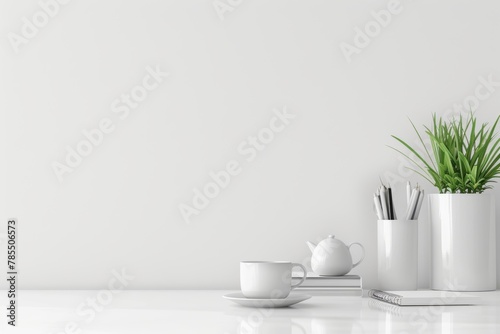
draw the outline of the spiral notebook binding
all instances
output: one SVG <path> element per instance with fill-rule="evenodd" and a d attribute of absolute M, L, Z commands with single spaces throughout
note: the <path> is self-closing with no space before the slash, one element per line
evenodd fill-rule
<path fill-rule="evenodd" d="M 379 311 L 383 311 L 397 317 L 403 318 L 409 314 L 411 315 L 411 310 L 406 309 L 398 305 L 390 304 L 374 298 L 373 298 L 369 300 L 368 305 L 369 308 L 372 309 Z"/>
<path fill-rule="evenodd" d="M 369 291 L 368 295 L 373 298 L 389 303 L 397 305 L 401 305 L 402 301 L 402 297 L 398 295 L 393 294 L 379 290 L 374 290 L 374 289 Z"/>

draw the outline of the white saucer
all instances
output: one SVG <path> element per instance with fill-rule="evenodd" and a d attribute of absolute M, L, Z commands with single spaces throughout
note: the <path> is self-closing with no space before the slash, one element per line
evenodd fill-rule
<path fill-rule="evenodd" d="M 244 296 L 240 291 L 235 293 L 231 293 L 223 296 L 223 298 L 230 300 L 234 302 L 243 306 L 249 307 L 266 308 L 276 308 L 287 307 L 308 299 L 312 297 L 306 294 L 290 293 L 286 298 L 280 299 L 264 299 L 248 298 Z"/>

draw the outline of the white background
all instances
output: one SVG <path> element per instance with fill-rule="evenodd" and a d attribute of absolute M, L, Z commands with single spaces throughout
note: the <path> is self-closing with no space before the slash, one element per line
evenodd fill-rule
<path fill-rule="evenodd" d="M 239 260 L 290 260 L 302 262 L 310 255 L 305 240 L 318 241 L 332 233 L 345 242 L 362 242 L 368 251 L 365 261 L 352 272 L 363 276 L 365 287 L 376 286 L 376 218 L 372 210 L 372 194 L 383 177 L 391 176 L 400 208 L 404 202 L 402 178 L 407 176 L 399 156 L 386 145 L 395 145 L 391 133 L 413 142 L 416 137 L 407 118 L 419 125 L 431 123 L 431 113 L 445 114 L 446 110 L 474 95 L 481 76 L 500 83 L 500 5 L 494 1 L 401 1 L 401 12 L 348 62 L 339 47 L 342 42 L 353 44 L 356 26 L 362 29 L 374 18 L 369 13 L 387 8 L 388 1 L 242 1 L 220 18 L 211 0 L 169 1 L 92 1 L 74 0 L 65 6 L 16 53 L 8 38 L 9 31 L 20 35 L 24 17 L 30 18 L 41 9 L 37 1 L 7 0 L 0 4 L 0 76 L 4 158 L 0 166 L 4 175 L 2 217 L 16 216 L 20 223 L 20 287 L 36 289 L 105 288 L 113 269 L 125 268 L 135 278 L 128 288 L 145 289 L 178 288 L 238 288 Z M 238 160 L 243 171 L 187 225 L 178 210 L 179 203 L 191 204 L 194 188 L 201 188 L 210 181 L 209 172 L 222 170 L 229 161 Z M 75 147 L 83 139 L 82 130 L 96 128 L 101 119 L 109 117 L 116 128 L 60 183 L 52 169 L 53 161 L 64 162 L 67 146 Z M 142 82 L 147 66 L 158 66 L 171 75 L 122 121 L 111 109 L 111 102 Z M 250 163 L 236 149 L 244 140 L 267 126 L 275 109 L 285 107 L 297 117 Z M 429 241 L 426 204 L 420 218 L 420 286 L 429 285 Z M 500 86 L 475 109 L 480 121 L 492 121 L 500 111 Z M 436 191 L 421 178 L 413 175 L 409 179 L 422 184 L 429 193 Z M 497 222 L 500 211 L 497 187 Z"/>

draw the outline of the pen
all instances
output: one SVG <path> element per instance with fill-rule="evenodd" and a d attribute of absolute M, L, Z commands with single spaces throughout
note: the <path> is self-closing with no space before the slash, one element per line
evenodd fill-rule
<path fill-rule="evenodd" d="M 395 216 L 393 200 L 392 194 L 392 190 L 390 186 L 390 184 L 387 190 L 388 198 L 388 203 L 389 219 L 393 220 L 396 219 Z"/>
<path fill-rule="evenodd" d="M 407 195 L 407 205 L 411 204 L 410 203 L 411 195 L 411 185 L 410 181 L 407 181 L 406 189 Z"/>
<path fill-rule="evenodd" d="M 406 214 L 406 220 L 412 220 L 412 219 L 418 199 L 419 196 L 418 195 L 419 191 L 415 188 L 416 189 L 413 189 L 410 200 L 410 204 L 408 206 Z"/>
<path fill-rule="evenodd" d="M 383 185 L 380 189 L 380 197 L 382 209 L 383 215 L 383 219 L 390 219 L 387 208 L 388 208 L 386 198 L 386 189 Z"/>
<path fill-rule="evenodd" d="M 416 209 L 414 214 L 413 219 L 418 219 L 419 215 L 419 213 L 421 209 L 423 203 L 424 195 L 424 190 L 421 190 L 419 194 L 419 197 Z"/>
<path fill-rule="evenodd" d="M 378 217 L 380 220 L 384 219 L 379 196 L 376 195 L 378 194 L 374 194 L 374 201 L 376 213 Z"/>

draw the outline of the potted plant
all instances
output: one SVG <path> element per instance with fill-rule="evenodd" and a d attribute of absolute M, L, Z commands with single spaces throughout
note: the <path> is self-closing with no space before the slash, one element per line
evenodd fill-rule
<path fill-rule="evenodd" d="M 486 123 L 478 125 L 475 115 L 471 113 L 467 118 L 462 116 L 446 121 L 434 114 L 432 128 L 425 127 L 425 133 L 430 141 L 430 149 L 426 146 L 420 133 L 411 121 L 413 127 L 423 147 L 423 152 L 419 152 L 400 138 L 391 136 L 411 152 L 407 154 L 395 149 L 415 164 L 416 168 L 410 168 L 430 182 L 439 190 L 439 194 L 430 194 L 429 199 L 429 206 L 431 229 L 431 259 L 432 263 L 431 288 L 437 290 L 472 291 L 496 290 L 495 201 L 493 195 L 486 192 L 500 175 L 500 139 L 496 130 L 500 115 L 491 127 Z"/>

